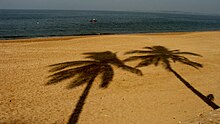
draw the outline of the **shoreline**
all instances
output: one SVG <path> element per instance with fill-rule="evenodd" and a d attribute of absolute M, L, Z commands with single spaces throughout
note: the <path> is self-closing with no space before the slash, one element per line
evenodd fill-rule
<path fill-rule="evenodd" d="M 131 33 L 125 34 L 127 33 L 123 34 L 98 34 L 100 33 L 94 34 L 79 35 L 65 36 L 57 36 L 41 37 L 31 37 L 27 38 L 11 39 L 0 39 L 0 43 L 10 43 L 27 42 L 34 42 L 51 41 L 68 40 L 82 38 L 94 37 L 99 36 L 114 36 L 119 35 L 117 36 L 126 35 L 181 35 L 191 33 L 203 33 L 210 32 L 208 33 L 215 32 L 220 32 L 220 30 L 215 30 L 213 31 L 199 31 L 183 32 L 167 32 L 151 33 Z"/>

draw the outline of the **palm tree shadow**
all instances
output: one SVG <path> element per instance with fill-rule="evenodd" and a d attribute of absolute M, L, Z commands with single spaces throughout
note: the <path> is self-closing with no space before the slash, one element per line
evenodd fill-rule
<path fill-rule="evenodd" d="M 167 48 L 163 46 L 155 46 L 151 47 L 144 47 L 144 50 L 136 50 L 130 51 L 124 54 L 132 54 L 136 53 L 138 54 L 142 54 L 144 55 L 132 56 L 124 60 L 124 62 L 137 60 L 141 60 L 141 62 L 135 68 L 147 66 L 152 64 L 156 66 L 157 66 L 160 64 L 162 64 L 166 70 L 170 71 L 171 72 L 188 88 L 202 100 L 208 105 L 214 109 L 218 109 L 220 107 L 212 101 L 209 97 L 207 97 L 200 92 L 196 89 L 187 81 L 171 67 L 171 62 L 175 63 L 176 62 L 180 62 L 180 63 L 188 65 L 197 69 L 204 67 L 202 65 L 202 64 L 195 62 L 194 62 L 183 56 L 184 55 L 191 55 L 201 57 L 201 55 L 195 53 L 189 52 L 180 52 L 180 50 L 170 50 Z"/>
<path fill-rule="evenodd" d="M 87 84 L 86 87 L 83 92 L 78 101 L 74 110 L 69 119 L 68 124 L 76 124 L 78 121 L 80 114 L 81 113 L 87 97 L 95 79 L 98 75 L 101 75 L 101 80 L 100 88 L 107 88 L 112 80 L 114 75 L 113 67 L 111 66 L 115 66 L 124 70 L 134 73 L 138 75 L 142 75 L 142 72 L 138 69 L 125 65 L 121 60 L 117 58 L 116 53 L 110 52 L 111 51 L 107 51 L 105 52 L 96 52 L 82 53 L 87 56 L 85 58 L 89 59 L 91 60 L 79 61 L 71 61 L 62 63 L 54 64 L 49 66 L 51 69 L 48 71 L 53 74 L 49 76 L 50 80 L 48 81 L 46 85 L 55 84 L 68 79 L 72 79 L 71 83 L 70 84 L 67 88 L 74 88 L 81 85 L 86 84 Z"/>

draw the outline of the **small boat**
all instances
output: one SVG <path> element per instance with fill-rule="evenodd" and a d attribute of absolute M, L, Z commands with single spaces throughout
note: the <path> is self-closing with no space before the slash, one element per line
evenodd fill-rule
<path fill-rule="evenodd" d="M 89 23 L 90 22 L 94 23 L 98 21 L 95 19 L 90 19 Z"/>

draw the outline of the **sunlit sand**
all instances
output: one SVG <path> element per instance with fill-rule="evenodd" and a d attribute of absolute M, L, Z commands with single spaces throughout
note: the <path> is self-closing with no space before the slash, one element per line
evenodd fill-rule
<path fill-rule="evenodd" d="M 194 87 L 205 95 L 213 94 L 215 103 L 220 105 L 220 31 L 214 31 L 212 32 L 200 32 L 149 34 L 110 35 L 81 36 L 71 37 L 43 38 L 39 38 L 20 40 L 0 40 L 0 98 L 0 123 L 27 123 L 38 124 L 43 123 L 47 124 L 54 123 L 60 124 L 67 123 L 69 118 L 75 107 L 86 85 L 79 86 L 69 90 L 67 86 L 71 83 L 71 79 L 59 82 L 57 84 L 45 85 L 49 80 L 48 76 L 52 74 L 49 65 L 70 61 L 88 60 L 83 53 L 90 52 L 101 52 L 110 51 L 116 54 L 118 58 L 122 60 L 127 58 L 131 55 L 124 55 L 127 51 L 140 49 L 147 46 L 155 46 L 159 45 L 171 49 L 176 49 L 200 54 L 204 57 L 185 56 L 191 60 L 202 64 L 204 67 L 198 70 L 186 65 L 179 63 L 172 64 L 173 69 L 188 81 Z M 170 72 L 166 70 L 160 65 L 156 66 L 152 65 L 147 67 L 139 68 L 142 72 L 144 76 L 140 76 L 128 72 L 113 65 L 114 73 L 113 79 L 107 88 L 103 89 L 99 87 L 101 80 L 100 76 L 97 76 L 86 100 L 78 121 L 79 124 L 151 124 L 175 124 L 186 121 L 205 113 L 212 111 L 212 108 L 206 104 L 187 88 Z M 133 67 L 137 65 L 139 61 L 133 61 L 124 64 Z"/>

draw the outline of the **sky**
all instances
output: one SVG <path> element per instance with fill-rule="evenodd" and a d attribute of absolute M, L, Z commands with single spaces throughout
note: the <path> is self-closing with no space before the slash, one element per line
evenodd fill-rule
<path fill-rule="evenodd" d="M 143 11 L 147 12 L 170 11 L 177 11 L 194 13 L 209 14 L 220 14 L 220 0 L 0 0 L 0 9 L 40 9 L 61 10 L 97 10 L 130 11 Z"/>

